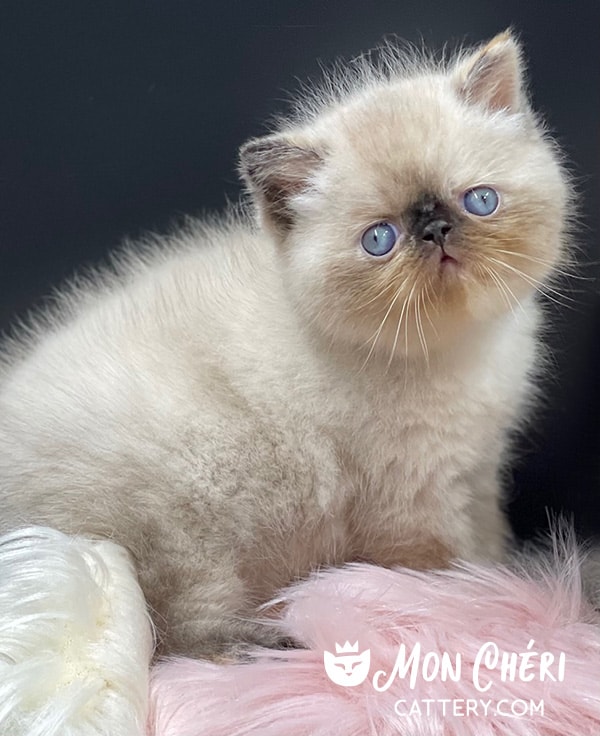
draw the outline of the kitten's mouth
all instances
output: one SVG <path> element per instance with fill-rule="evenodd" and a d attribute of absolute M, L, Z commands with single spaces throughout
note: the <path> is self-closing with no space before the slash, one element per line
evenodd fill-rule
<path fill-rule="evenodd" d="M 458 268 L 460 265 L 459 261 L 452 255 L 449 253 L 445 247 L 440 247 L 439 258 L 440 269 L 445 270 L 449 268 Z"/>

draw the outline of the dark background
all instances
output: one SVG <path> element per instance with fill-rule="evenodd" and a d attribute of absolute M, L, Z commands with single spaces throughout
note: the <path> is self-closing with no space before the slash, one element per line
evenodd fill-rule
<path fill-rule="evenodd" d="M 286 92 L 297 88 L 296 78 L 319 77 L 319 62 L 326 65 L 339 56 L 351 58 L 391 34 L 440 48 L 444 42 L 479 42 L 512 25 L 525 43 L 533 98 L 567 153 L 579 185 L 581 222 L 578 232 L 584 281 L 570 281 L 572 307 L 549 306 L 554 367 L 547 386 L 548 405 L 522 443 L 514 473 L 511 512 L 516 530 L 525 537 L 547 524 L 547 507 L 572 515 L 583 534 L 600 533 L 600 307 L 598 234 L 600 81 L 600 4 L 595 0 L 447 0 L 441 3 L 428 0 L 262 1 L 258 0 L 110 2 L 20 0 L 0 7 L 0 329 L 5 329 L 79 266 L 97 263 L 126 236 L 134 237 L 146 230 L 164 231 L 182 214 L 218 209 L 240 192 L 235 172 L 236 149 L 247 137 L 263 132 L 262 121 L 285 106 Z"/>

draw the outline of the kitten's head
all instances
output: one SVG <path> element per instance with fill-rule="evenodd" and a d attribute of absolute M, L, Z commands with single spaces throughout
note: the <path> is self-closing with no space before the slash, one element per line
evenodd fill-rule
<path fill-rule="evenodd" d="M 272 135 L 248 142 L 241 150 L 241 170 L 255 202 L 261 223 L 278 241 L 287 286 L 297 306 L 328 336 L 352 341 L 376 352 L 422 354 L 452 340 L 471 326 L 518 308 L 518 304 L 551 276 L 564 251 L 564 220 L 570 192 L 556 152 L 529 107 L 524 88 L 520 48 L 507 32 L 486 45 L 443 66 L 398 56 L 376 71 L 365 61 L 352 74 L 330 85 L 330 94 L 307 103 L 305 116 Z"/>

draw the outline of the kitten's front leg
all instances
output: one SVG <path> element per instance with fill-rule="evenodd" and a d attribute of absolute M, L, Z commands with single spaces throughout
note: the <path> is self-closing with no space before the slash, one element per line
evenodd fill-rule
<path fill-rule="evenodd" d="M 487 463 L 445 485 L 443 489 L 422 489 L 409 504 L 399 493 L 388 496 L 386 503 L 367 509 L 359 505 L 352 524 L 355 558 L 387 567 L 400 566 L 416 569 L 438 569 L 447 567 L 456 559 L 471 561 L 501 561 L 505 556 L 511 535 L 507 519 L 501 508 L 501 486 L 498 479 L 498 465 Z"/>
<path fill-rule="evenodd" d="M 416 530 L 409 531 L 395 524 L 395 528 L 386 531 L 381 530 L 377 539 L 373 539 L 358 546 L 356 561 L 367 562 L 389 568 L 398 566 L 417 570 L 440 569 L 446 568 L 455 556 L 443 540 L 429 533 L 420 533 Z"/>
<path fill-rule="evenodd" d="M 488 462 L 481 465 L 463 480 L 469 489 L 469 502 L 468 509 L 471 531 L 471 536 L 468 559 L 476 561 L 503 561 L 507 556 L 513 543 L 513 535 L 507 516 L 503 507 L 503 492 L 500 477 L 499 463 Z"/>
<path fill-rule="evenodd" d="M 502 507 L 502 485 L 500 481 L 500 463 L 488 458 L 474 469 L 461 475 L 438 491 L 437 501 L 430 509 L 432 520 L 439 532 L 441 541 L 451 550 L 451 558 L 480 563 L 491 562 L 500 562 L 504 560 L 509 549 L 512 536 L 507 517 Z"/>
<path fill-rule="evenodd" d="M 194 554 L 189 550 L 186 556 L 167 541 L 157 541 L 150 554 L 138 566 L 139 580 L 149 605 L 157 631 L 157 654 L 194 656 L 212 660 L 233 659 L 240 657 L 249 646 L 256 645 L 273 648 L 281 647 L 284 636 L 274 622 L 265 622 L 265 615 L 259 612 L 259 605 L 238 573 L 238 561 L 231 551 L 213 549 L 211 555 L 206 544 L 203 555 Z"/>
<path fill-rule="evenodd" d="M 446 568 L 457 555 L 457 551 L 447 538 L 431 524 L 431 520 L 424 517 L 419 521 L 418 516 L 401 505 L 395 507 L 390 505 L 385 511 L 381 508 L 365 510 L 358 507 L 355 516 L 351 521 L 350 526 L 354 556 L 355 561 L 367 562 L 389 568 L 399 566 L 417 570 L 438 569 Z"/>

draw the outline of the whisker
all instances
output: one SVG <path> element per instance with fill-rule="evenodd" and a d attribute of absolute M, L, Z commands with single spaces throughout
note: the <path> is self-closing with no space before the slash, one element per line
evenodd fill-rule
<path fill-rule="evenodd" d="M 424 290 L 424 296 L 423 305 L 425 314 L 428 321 L 433 330 L 436 337 L 440 337 L 436 327 L 431 318 L 426 307 L 425 298 L 426 298 L 434 312 L 437 310 L 431 299 L 429 292 L 429 283 Z"/>
<path fill-rule="evenodd" d="M 420 307 L 422 298 L 422 293 L 423 292 L 419 291 L 417 299 L 415 306 L 415 317 L 417 330 L 419 338 L 423 351 L 425 359 L 427 364 L 429 364 L 429 353 L 425 335 L 423 328 L 422 322 L 421 311 Z"/>
<path fill-rule="evenodd" d="M 359 308 L 363 308 L 380 299 L 385 295 L 387 291 L 388 291 L 394 287 L 394 283 L 390 282 L 383 286 L 380 291 L 379 291 L 372 297 L 366 301 L 359 304 Z"/>
<path fill-rule="evenodd" d="M 480 268 L 484 270 L 493 281 L 510 311 L 516 316 L 515 314 L 513 305 L 504 287 L 503 283 L 499 280 L 498 276 L 495 271 L 488 266 L 484 264 L 478 264 Z"/>
<path fill-rule="evenodd" d="M 405 347 L 404 357 L 405 369 L 405 388 L 407 384 L 407 382 L 409 369 L 408 371 L 408 317 L 405 321 L 404 329 Z M 412 295 L 412 290 L 410 295 L 409 293 L 409 300 Z"/>
<path fill-rule="evenodd" d="M 490 274 L 493 274 L 504 288 L 506 293 L 510 295 L 523 314 L 526 313 L 524 308 L 520 300 L 514 293 L 504 278 L 496 271 L 490 267 Z M 510 309 L 512 310 L 514 315 L 514 310 Z"/>
<path fill-rule="evenodd" d="M 577 304 L 577 301 L 560 292 L 552 287 L 525 273 L 519 269 L 498 259 L 488 256 L 489 260 L 511 271 L 528 283 L 535 289 L 553 301 L 561 306 L 570 307 L 574 304 Z M 553 299 L 550 294 L 555 295 Z"/>
<path fill-rule="evenodd" d="M 399 335 L 400 328 L 408 304 L 409 306 L 415 289 L 415 285 L 414 283 L 408 297 L 403 303 L 397 326 L 394 340 L 390 357 L 388 362 L 387 369 L 390 367 L 393 360 L 396 348 Z M 408 333 L 406 329 L 406 348 L 408 344 Z M 409 319 L 405 319 L 405 327 L 407 324 Z"/>
<path fill-rule="evenodd" d="M 388 317 L 400 295 L 406 283 L 406 279 L 398 288 L 382 320 L 379 327 L 372 337 L 368 339 L 373 341 L 368 354 L 361 368 L 361 372 L 365 368 L 375 349 L 377 343 Z"/>
<path fill-rule="evenodd" d="M 592 276 L 586 276 L 576 273 L 575 267 L 571 270 L 566 270 L 560 267 L 548 260 L 532 256 L 529 254 L 520 253 L 498 248 L 494 248 L 495 252 L 524 259 L 540 265 L 546 266 L 551 269 L 556 273 L 566 278 L 592 282 L 596 279 Z M 580 265 L 592 265 L 590 264 L 577 264 L 577 268 Z"/>

